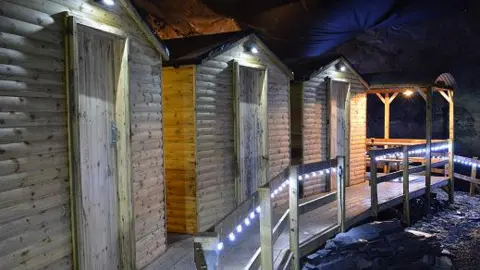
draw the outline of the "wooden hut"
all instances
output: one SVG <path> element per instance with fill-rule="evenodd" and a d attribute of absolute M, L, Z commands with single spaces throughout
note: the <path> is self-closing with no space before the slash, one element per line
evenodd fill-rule
<path fill-rule="evenodd" d="M 161 70 L 162 58 L 168 58 L 166 51 L 127 0 L 90 1 L 84 0 L 0 0 L 0 269 L 68 269 L 76 265 L 76 269 L 140 269 L 165 250 L 163 142 L 161 99 Z"/>
<path fill-rule="evenodd" d="M 166 190 L 167 212 L 167 227 L 169 232 L 192 233 L 205 230 L 221 219 L 251 194 L 256 191 L 256 187 L 264 183 L 284 170 L 290 165 L 289 143 L 289 82 L 292 77 L 291 71 L 253 34 L 238 32 L 232 33 L 168 40 L 167 45 L 171 50 L 172 60 L 163 66 L 164 108 Z"/>
<path fill-rule="evenodd" d="M 291 109 L 292 163 L 308 163 L 333 158 L 338 155 L 346 156 L 346 167 L 349 172 L 346 176 L 347 186 L 365 181 L 365 149 L 366 127 L 366 95 L 367 85 L 347 60 L 340 56 L 327 56 L 309 63 L 303 63 L 294 69 L 295 73 L 295 79 L 292 83 L 291 90 Z M 304 180 L 303 196 L 309 196 L 335 188 L 335 182 L 325 176 L 316 175 Z"/>

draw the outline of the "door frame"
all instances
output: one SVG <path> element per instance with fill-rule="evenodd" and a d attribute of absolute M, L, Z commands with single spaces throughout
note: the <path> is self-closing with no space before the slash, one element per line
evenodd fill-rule
<path fill-rule="evenodd" d="M 264 65 L 235 60 L 233 60 L 233 84 L 234 102 L 233 106 L 234 110 L 234 155 L 235 159 L 234 172 L 235 194 L 237 204 L 241 204 L 245 199 L 242 192 L 240 180 L 240 129 L 241 117 L 238 112 L 239 98 L 239 73 L 240 67 L 244 67 L 257 69 L 263 72 L 263 83 L 260 101 L 261 115 L 260 119 L 264 131 L 261 140 L 262 145 L 261 149 L 261 163 L 260 182 L 262 185 L 268 182 L 269 154 L 268 127 L 268 68 Z"/>
<path fill-rule="evenodd" d="M 333 82 L 339 82 L 347 84 L 347 91 L 345 95 L 345 106 L 343 118 L 344 118 L 346 127 L 344 136 L 345 140 L 345 176 L 344 178 L 345 182 L 345 186 L 349 186 L 350 182 L 350 149 L 351 145 L 350 134 L 351 95 L 351 83 L 348 79 L 327 77 L 325 78 L 327 94 L 326 105 L 327 111 L 326 115 L 327 119 L 327 136 L 326 145 L 327 143 L 326 151 L 326 155 L 327 159 L 336 158 L 331 156 L 331 145 L 330 143 L 332 130 L 331 129 L 331 121 L 330 117 L 331 113 L 332 85 Z M 327 184 L 331 191 L 332 184 L 331 182 L 327 181 Z"/>
<path fill-rule="evenodd" d="M 80 195 L 81 180 L 80 173 L 80 153 L 78 124 L 79 120 L 77 111 L 79 80 L 79 69 L 77 40 L 78 34 L 78 25 L 89 27 L 115 37 L 114 52 L 114 99 L 116 134 L 116 173 L 115 177 L 117 186 L 117 216 L 119 247 L 120 269 L 135 269 L 135 236 L 132 193 L 130 135 L 129 68 L 128 70 L 129 40 L 127 33 L 117 28 L 79 17 L 67 12 L 64 18 L 66 32 L 65 37 L 65 85 L 67 97 L 68 129 L 68 142 L 70 193 L 73 258 L 74 269 L 79 269 L 80 262 L 79 251 L 84 248 L 78 238 L 78 234 L 80 222 L 82 193 Z"/>

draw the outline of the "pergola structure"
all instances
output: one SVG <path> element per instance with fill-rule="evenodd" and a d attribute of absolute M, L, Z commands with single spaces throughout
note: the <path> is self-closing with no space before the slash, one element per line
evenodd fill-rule
<path fill-rule="evenodd" d="M 453 168 L 454 156 L 453 152 L 454 130 L 454 91 L 456 84 L 452 75 L 448 73 L 444 73 L 439 75 L 425 74 L 384 73 L 383 73 L 376 74 L 363 75 L 370 87 L 366 94 L 375 94 L 384 104 L 384 111 L 385 115 L 384 122 L 384 139 L 372 138 L 367 138 L 367 145 L 382 145 L 386 147 L 402 145 L 409 145 L 425 143 L 427 150 L 425 156 L 426 174 L 425 178 L 427 190 L 426 193 L 428 199 L 430 192 L 431 170 L 432 155 L 431 157 L 432 132 L 432 102 L 434 93 L 438 93 L 449 103 L 449 135 L 448 140 L 450 147 L 448 152 L 449 164 L 448 162 L 449 174 L 449 199 L 453 202 Z M 425 140 L 411 139 L 390 139 L 390 106 L 392 102 L 400 93 L 407 96 L 417 93 L 421 95 L 426 102 L 426 129 Z"/>

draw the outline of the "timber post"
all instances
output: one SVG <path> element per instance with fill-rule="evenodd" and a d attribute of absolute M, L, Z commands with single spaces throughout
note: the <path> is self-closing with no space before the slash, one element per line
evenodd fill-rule
<path fill-rule="evenodd" d="M 450 98 L 449 107 L 449 179 L 448 183 L 449 193 L 449 199 L 450 203 L 454 203 L 454 98 L 454 94 L 452 90 L 448 90 L 448 94 Z"/>
<path fill-rule="evenodd" d="M 261 255 L 261 269 L 268 270 L 273 270 L 273 254 L 272 219 L 271 194 L 270 187 L 259 187 L 258 190 L 260 202 L 260 213 L 259 217 L 260 221 L 260 227 Z"/>
<path fill-rule="evenodd" d="M 199 233 L 195 236 L 194 241 L 194 260 L 197 270 L 204 269 L 213 270 L 217 269 L 218 263 L 218 254 L 217 247 L 219 240 L 218 233 L 214 232 L 202 232 L 204 233 Z"/>
<path fill-rule="evenodd" d="M 345 162 L 345 157 L 339 156 L 337 159 L 336 175 L 337 181 L 337 200 L 338 220 L 338 224 L 341 232 L 345 232 L 346 226 L 346 219 L 345 198 L 346 200 L 345 193 L 345 177 L 346 173 Z"/>
<path fill-rule="evenodd" d="M 404 145 L 403 150 L 403 206 L 404 222 L 408 227 L 410 224 L 410 217 L 409 194 L 409 164 L 408 147 Z"/>
<path fill-rule="evenodd" d="M 425 157 L 426 163 L 425 186 L 425 197 L 426 201 L 425 205 L 427 213 L 431 212 L 430 211 L 430 207 L 431 185 L 431 154 L 432 132 L 432 105 L 433 87 L 428 87 L 426 93 L 426 146 Z"/>
<path fill-rule="evenodd" d="M 290 208 L 289 217 L 289 238 L 290 250 L 292 253 L 292 260 L 291 269 L 296 270 L 300 270 L 299 238 L 298 205 L 298 196 L 299 198 L 298 189 L 298 166 L 290 166 L 289 177 L 289 210 Z"/>
<path fill-rule="evenodd" d="M 370 151 L 370 178 L 371 198 L 371 205 L 372 217 L 376 219 L 378 216 L 378 205 L 377 184 L 377 166 L 376 157 L 373 151 Z"/>
<path fill-rule="evenodd" d="M 472 182 L 470 182 L 470 184 L 469 195 L 472 196 L 475 192 L 476 189 L 478 189 L 478 185 Z M 471 178 L 476 178 L 477 172 L 476 174 L 476 169 L 477 167 L 475 163 L 474 163 L 471 170 Z M 474 160 L 478 160 L 478 157 L 473 157 Z"/>

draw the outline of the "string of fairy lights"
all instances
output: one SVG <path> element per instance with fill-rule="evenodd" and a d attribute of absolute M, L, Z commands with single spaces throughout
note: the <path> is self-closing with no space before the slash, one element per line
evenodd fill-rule
<path fill-rule="evenodd" d="M 239 234 L 243 232 L 244 226 L 247 227 L 258 217 L 261 211 L 261 206 L 256 206 L 243 220 L 242 222 L 237 225 L 233 231 L 228 234 L 228 239 L 230 242 L 234 242 Z M 312 172 L 303 174 L 298 176 L 298 180 L 302 181 L 311 177 L 326 175 L 337 172 L 335 167 L 330 167 L 332 168 L 328 168 Z M 276 188 L 271 192 L 270 197 L 273 199 L 289 185 L 289 179 L 286 179 Z M 223 250 L 224 246 L 224 240 L 218 242 L 217 246 L 217 250 L 219 251 Z"/>
<path fill-rule="evenodd" d="M 229 233 L 227 237 L 230 242 L 234 242 L 237 238 L 244 230 L 244 228 L 249 227 L 252 223 L 260 214 L 262 210 L 260 206 L 256 206 L 234 229 L 233 231 Z M 297 180 L 301 181 L 309 179 L 312 177 L 327 175 L 336 172 L 336 168 L 334 167 L 324 169 L 299 175 Z M 480 161 L 476 161 L 468 158 L 459 157 L 455 156 L 454 162 L 464 165 L 471 166 L 476 166 L 480 168 Z M 391 158 L 403 158 L 403 151 L 395 151 L 384 155 L 375 156 L 375 160 L 380 161 Z M 276 188 L 271 192 L 270 197 L 273 199 L 289 185 L 289 179 L 286 179 Z M 431 147 L 431 152 L 439 152 L 448 150 L 450 146 L 449 143 L 445 143 Z M 427 148 L 417 148 L 408 151 L 409 156 L 421 155 L 426 153 Z M 219 251 L 223 250 L 225 238 L 224 240 L 218 242 L 217 249 Z M 433 155 L 432 159 L 448 159 L 448 156 Z"/>

